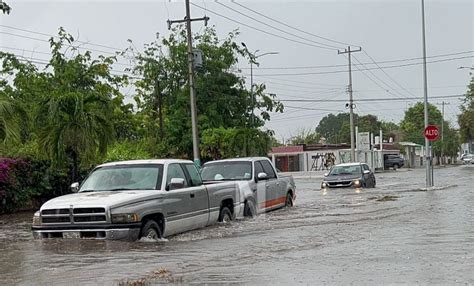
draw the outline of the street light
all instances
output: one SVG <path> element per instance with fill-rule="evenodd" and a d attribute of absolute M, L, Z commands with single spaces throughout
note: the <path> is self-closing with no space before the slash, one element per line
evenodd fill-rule
<path fill-rule="evenodd" d="M 279 52 L 267 52 L 262 54 L 256 55 L 259 50 L 255 50 L 252 54 L 248 49 L 248 48 L 244 42 L 241 42 L 242 46 L 244 47 L 247 52 L 249 56 L 250 68 L 250 73 L 251 80 L 250 78 L 251 84 L 251 89 L 250 93 L 251 93 L 252 106 L 252 110 L 251 123 L 253 128 L 254 122 L 254 114 L 255 100 L 253 92 L 253 63 L 257 64 L 256 59 L 258 58 L 266 55 L 279 54 Z"/>

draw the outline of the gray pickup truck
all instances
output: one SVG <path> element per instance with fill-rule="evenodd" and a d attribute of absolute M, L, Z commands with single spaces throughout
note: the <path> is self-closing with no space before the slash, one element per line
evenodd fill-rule
<path fill-rule="evenodd" d="M 34 214 L 32 230 L 35 238 L 85 238 L 134 240 L 144 237 L 156 239 L 217 223 L 230 221 L 238 214 L 243 212 L 243 204 L 239 203 L 238 187 L 232 182 L 203 185 L 200 175 L 193 163 L 187 160 L 137 160 L 109 163 L 98 166 L 91 172 L 81 185 L 75 183 L 70 186 L 75 193 L 54 198 L 43 204 L 39 211 Z"/>
<path fill-rule="evenodd" d="M 292 176 L 285 176 L 278 173 L 270 160 L 264 157 L 251 157 L 247 158 L 241 158 L 220 160 L 208 162 L 202 166 L 201 175 L 205 184 L 213 184 L 217 182 L 234 182 L 238 183 L 239 189 L 239 194 L 237 197 L 244 206 L 244 210 L 241 217 L 238 213 L 236 218 L 241 218 L 245 216 L 253 217 L 257 214 L 286 206 L 293 207 L 296 197 L 296 187 Z"/>

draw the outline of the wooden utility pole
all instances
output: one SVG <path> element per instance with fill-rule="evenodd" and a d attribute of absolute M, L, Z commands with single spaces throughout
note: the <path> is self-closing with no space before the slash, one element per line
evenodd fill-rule
<path fill-rule="evenodd" d="M 348 84 L 349 99 L 350 119 L 350 133 L 351 139 L 350 137 L 351 149 L 351 162 L 355 162 L 355 147 L 354 136 L 355 138 L 354 129 L 354 124 L 353 111 L 354 107 L 353 98 L 352 77 L 351 58 L 351 53 L 355 52 L 359 52 L 362 50 L 360 46 L 359 49 L 355 50 L 351 50 L 351 46 L 347 46 L 349 47 L 343 51 L 338 50 L 338 54 L 348 54 L 349 70 L 349 86 Z"/>
<path fill-rule="evenodd" d="M 190 91 L 191 119 L 192 128 L 193 150 L 194 163 L 200 168 L 200 161 L 199 142 L 197 120 L 197 112 L 196 97 L 194 81 L 194 56 L 193 51 L 192 42 L 191 21 L 204 21 L 206 26 L 209 19 L 207 16 L 200 18 L 191 19 L 190 10 L 190 0 L 185 0 L 186 16 L 184 20 L 168 20 L 168 27 L 170 30 L 172 23 L 186 23 L 187 36 L 188 60 L 188 70 L 189 78 L 188 82 Z"/>

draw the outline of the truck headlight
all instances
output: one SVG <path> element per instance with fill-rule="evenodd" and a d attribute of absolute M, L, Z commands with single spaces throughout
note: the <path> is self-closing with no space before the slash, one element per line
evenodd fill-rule
<path fill-rule="evenodd" d="M 112 223 L 128 223 L 139 222 L 140 220 L 140 218 L 138 214 L 134 213 L 128 213 L 124 214 L 112 214 L 111 217 Z"/>
<path fill-rule="evenodd" d="M 37 226 L 41 225 L 41 221 L 40 212 L 38 211 L 34 213 L 32 224 L 33 226 Z"/>
<path fill-rule="evenodd" d="M 354 180 L 353 182 L 356 187 L 359 187 L 360 185 L 360 181 L 358 180 Z"/>
<path fill-rule="evenodd" d="M 322 182 L 321 186 L 322 188 L 326 188 L 327 187 L 327 183 L 326 182 Z"/>

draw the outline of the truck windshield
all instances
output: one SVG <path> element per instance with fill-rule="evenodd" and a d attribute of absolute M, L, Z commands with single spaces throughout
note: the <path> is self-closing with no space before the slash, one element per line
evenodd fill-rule
<path fill-rule="evenodd" d="M 361 174 L 361 167 L 358 165 L 354 166 L 336 166 L 332 168 L 329 174 L 330 175 L 357 175 Z"/>
<path fill-rule="evenodd" d="M 79 192 L 102 191 L 140 190 L 154 190 L 160 187 L 162 178 L 163 165 L 159 164 L 148 164 L 144 165 L 122 165 L 102 167 L 95 170 L 90 174 L 80 188 Z"/>
<path fill-rule="evenodd" d="M 250 180 L 252 177 L 252 166 L 251 162 L 239 162 L 236 161 L 232 162 L 221 162 L 215 163 L 205 164 L 202 169 L 201 174 L 203 181 L 222 181 L 245 180 Z"/>

